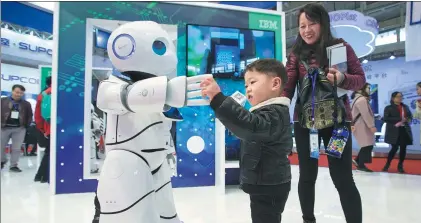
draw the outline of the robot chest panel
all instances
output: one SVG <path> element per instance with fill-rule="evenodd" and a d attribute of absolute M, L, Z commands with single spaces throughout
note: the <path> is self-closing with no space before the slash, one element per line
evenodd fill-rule
<path fill-rule="evenodd" d="M 115 126 L 115 134 L 110 135 L 109 141 L 119 142 L 118 144 L 122 144 L 121 142 L 125 142 L 124 144 L 135 144 L 139 146 L 146 144 L 148 144 L 147 148 L 148 147 L 156 147 L 158 148 L 162 146 L 159 139 L 162 134 L 163 136 L 166 129 L 161 116 L 158 114 L 151 114 L 147 115 L 137 114 L 128 114 L 123 116 L 116 116 L 112 123 L 111 121 L 109 124 Z"/>

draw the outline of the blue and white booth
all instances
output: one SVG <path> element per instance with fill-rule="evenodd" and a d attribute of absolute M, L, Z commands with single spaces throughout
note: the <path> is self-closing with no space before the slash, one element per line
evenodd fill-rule
<path fill-rule="evenodd" d="M 98 155 L 99 161 L 93 165 L 101 166 L 101 160 L 105 154 L 97 153 L 91 135 L 91 121 L 98 120 L 99 126 L 104 125 L 105 115 L 95 108 L 96 93 L 98 82 L 112 74 L 117 75 L 108 59 L 105 44 L 110 33 L 121 24 L 132 21 L 147 20 L 158 22 L 168 32 L 177 48 L 178 61 L 177 72 L 171 75 L 182 75 L 193 76 L 205 73 L 214 73 L 225 94 L 229 95 L 237 91 L 244 92 L 243 71 L 246 65 L 259 58 L 276 58 L 282 61 L 285 57 L 285 21 L 284 13 L 274 11 L 208 3 L 121 2 L 59 2 L 54 11 L 54 25 L 53 72 L 59 76 L 51 81 L 53 86 L 52 103 L 52 134 L 50 188 L 52 194 L 91 192 L 96 191 L 98 173 L 92 173 L 90 158 Z M 240 146 L 236 141 L 215 118 L 209 106 L 204 107 L 188 107 L 179 110 L 184 120 L 173 125 L 172 133 L 175 143 L 177 155 L 176 172 L 172 180 L 173 187 L 215 186 L 223 193 L 226 179 L 230 176 L 225 157 L 227 144 L 234 155 Z M 238 162 L 233 169 L 238 169 Z"/>

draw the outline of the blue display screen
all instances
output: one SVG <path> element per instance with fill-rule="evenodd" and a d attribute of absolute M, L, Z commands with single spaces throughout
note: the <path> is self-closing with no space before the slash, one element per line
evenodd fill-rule
<path fill-rule="evenodd" d="M 107 49 L 107 43 L 109 38 L 111 34 L 108 32 L 98 29 L 96 29 L 95 32 L 95 45 L 97 48 L 106 49 Z"/>
<path fill-rule="evenodd" d="M 275 33 L 272 31 L 266 31 L 246 29 L 230 28 L 206 26 L 194 25 L 187 25 L 187 60 L 188 76 L 192 76 L 212 73 L 217 78 L 229 78 L 236 79 L 243 78 L 245 67 L 249 64 L 258 59 L 267 58 L 275 58 Z"/>

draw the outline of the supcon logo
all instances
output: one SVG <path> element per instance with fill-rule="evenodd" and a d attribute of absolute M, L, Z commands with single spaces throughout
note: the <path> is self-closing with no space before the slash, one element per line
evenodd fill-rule
<path fill-rule="evenodd" d="M 265 29 L 278 29 L 278 25 L 277 27 L 278 22 L 277 21 L 265 20 L 259 20 L 259 25 L 260 23 L 259 27 Z"/>
<path fill-rule="evenodd" d="M 52 56 L 52 50 L 44 47 L 38 46 L 31 44 L 23 42 L 15 43 L 11 43 L 11 41 L 9 39 L 5 38 L 1 38 L 1 45 L 9 47 L 10 46 L 17 46 L 19 49 L 24 50 L 25 50 L 37 53 L 44 53 L 50 56 Z"/>
<path fill-rule="evenodd" d="M 35 78 L 22 77 L 14 75 L 1 74 L 2 80 L 5 81 L 14 81 L 27 84 L 39 84 L 39 79 Z"/>

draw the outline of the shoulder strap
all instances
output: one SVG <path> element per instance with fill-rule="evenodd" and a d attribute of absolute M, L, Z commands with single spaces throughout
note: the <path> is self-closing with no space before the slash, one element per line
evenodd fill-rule
<path fill-rule="evenodd" d="M 352 120 L 351 126 L 354 126 L 357 120 L 361 117 L 361 113 L 360 113 L 355 117 L 356 118 Z M 351 112 L 355 104 L 359 98 L 363 97 L 364 96 L 360 96 L 356 98 L 353 103 L 351 107 Z"/>
<path fill-rule="evenodd" d="M 334 78 L 333 92 L 334 98 L 334 110 L 333 115 L 335 128 L 337 128 L 339 127 L 338 118 L 338 101 L 339 101 L 337 93 L 337 77 L 335 73 Z M 345 121 L 344 119 L 343 121 Z"/>
<path fill-rule="evenodd" d="M 359 98 L 363 97 L 365 96 L 360 96 L 356 98 L 353 103 L 351 107 L 351 111 L 352 110 L 355 104 Z"/>

